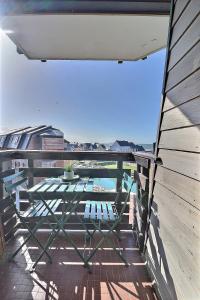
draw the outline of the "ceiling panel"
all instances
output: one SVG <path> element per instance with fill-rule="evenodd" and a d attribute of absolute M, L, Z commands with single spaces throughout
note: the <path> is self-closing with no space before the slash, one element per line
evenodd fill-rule
<path fill-rule="evenodd" d="M 144 57 L 166 46 L 167 36 L 168 30 L 169 16 L 130 15 L 86 14 L 22 14 L 24 15 L 5 16 L 1 22 L 1 27 L 16 45 L 29 59 L 67 59 L 71 60 L 75 59 L 94 60 L 136 60 Z"/>

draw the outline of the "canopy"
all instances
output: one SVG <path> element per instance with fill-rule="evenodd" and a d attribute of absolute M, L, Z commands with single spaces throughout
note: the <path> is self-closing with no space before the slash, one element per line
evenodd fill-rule
<path fill-rule="evenodd" d="M 105 9 L 97 7 L 91 6 L 93 12 L 88 12 L 87 7 L 81 10 L 77 3 L 82 4 L 89 1 L 72 1 L 77 5 L 73 10 L 63 6 L 59 6 L 55 7 L 55 3 L 72 3 L 69 1 L 62 2 L 62 1 L 42 1 L 50 5 L 41 6 L 41 1 L 36 2 L 38 6 L 31 7 L 27 5 L 21 6 L 4 7 L 4 13 L 1 19 L 1 27 L 16 45 L 19 53 L 23 53 L 30 59 L 48 60 L 53 59 L 116 60 L 136 60 L 143 58 L 156 51 L 166 46 L 169 18 L 169 11 L 166 6 L 170 1 L 163 1 L 164 6 L 162 7 L 159 1 L 125 1 L 123 4 L 129 3 L 129 7 L 122 6 L 120 10 L 119 4 L 123 5 L 121 1 L 109 1 L 106 3 L 111 3 L 115 2 L 115 6 L 111 7 L 107 7 L 104 1 L 92 1 L 93 5 L 98 2 L 105 5 Z M 133 7 L 134 2 L 141 5 Z M 17 0 L 12 2 L 16 4 Z M 22 3 L 27 3 L 30 1 L 26 1 Z M 145 3 L 148 4 L 145 8 Z"/>

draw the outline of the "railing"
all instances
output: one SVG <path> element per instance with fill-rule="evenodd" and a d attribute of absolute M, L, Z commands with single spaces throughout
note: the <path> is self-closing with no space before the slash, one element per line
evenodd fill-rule
<path fill-rule="evenodd" d="M 152 194 L 153 186 L 154 182 L 153 177 L 154 179 L 154 174 L 156 159 L 155 155 L 141 152 L 137 152 L 133 154 L 137 165 L 137 171 L 134 172 L 134 179 L 136 183 L 136 191 L 134 205 L 134 230 L 136 234 L 138 245 L 142 253 L 144 251 L 146 242 L 148 235 L 148 229 L 150 216 L 151 212 Z"/>
<path fill-rule="evenodd" d="M 79 206 L 78 213 L 82 214 L 84 209 L 84 201 L 87 199 L 114 201 L 117 192 L 121 192 L 121 200 L 125 199 L 126 194 L 120 190 L 122 177 L 125 170 L 129 175 L 131 170 L 123 169 L 123 162 L 127 161 L 134 162 L 134 156 L 130 153 L 104 152 L 67 152 L 45 151 L 39 151 L 35 150 L 31 151 L 25 151 L 21 150 L 17 151 L 8 150 L 6 151 L 0 151 L 1 166 L 0 175 L 1 178 L 14 173 L 16 171 L 12 167 L 12 160 L 27 160 L 27 167 L 18 169 L 25 171 L 28 178 L 28 185 L 32 186 L 35 180 L 42 177 L 54 177 L 63 175 L 63 168 L 54 167 L 52 168 L 44 167 L 46 168 L 37 167 L 37 160 L 54 160 L 58 161 L 71 160 L 110 161 L 117 162 L 116 169 L 82 168 L 75 169 L 75 173 L 83 177 L 100 178 L 116 178 L 117 182 L 116 188 L 116 192 L 86 192 L 82 193 L 82 200 Z M 15 230 L 18 226 L 14 211 L 9 199 L 6 194 L 2 182 L 0 185 L 0 210 L 4 235 L 6 241 L 12 237 Z M 20 210 L 23 211 L 28 207 L 28 195 L 25 189 L 24 191 L 20 191 Z M 121 229 L 126 229 L 131 228 L 132 224 L 129 223 L 129 203 L 128 203 L 125 215 L 121 225 Z M 80 223 L 75 216 L 70 219 L 70 223 L 67 224 L 67 228 L 74 229 L 80 229 Z M 56 194 L 52 193 L 50 197 L 49 193 L 43 196 L 55 198 Z M 60 206 L 58 210 L 62 211 L 62 206 Z"/>
<path fill-rule="evenodd" d="M 125 193 L 120 190 L 122 177 L 124 170 L 130 174 L 130 170 L 123 169 L 123 162 L 131 162 L 137 164 L 137 171 L 134 172 L 134 177 L 136 184 L 136 193 L 134 199 L 134 216 L 130 216 L 131 207 L 133 203 L 129 202 L 127 205 L 123 221 L 122 219 L 121 229 L 129 229 L 134 228 L 140 249 L 143 250 L 145 242 L 148 220 L 148 216 L 150 212 L 151 198 L 151 174 L 153 174 L 154 156 L 146 153 L 138 152 L 133 153 L 111 152 L 67 152 L 45 151 L 31 150 L 33 151 L 20 150 L 16 151 L 10 150 L 5 151 L 0 151 L 0 157 L 1 161 L 0 166 L 0 177 L 13 174 L 16 171 L 12 167 L 11 161 L 21 159 L 28 161 L 27 167 L 19 169 L 25 170 L 28 180 L 28 185 L 32 186 L 36 178 L 47 177 L 55 177 L 63 174 L 63 168 L 46 168 L 36 167 L 36 160 L 77 160 L 112 161 L 117 162 L 116 169 L 96 168 L 79 168 L 75 170 L 75 173 L 84 177 L 99 178 L 116 178 L 117 182 L 116 188 L 116 192 L 84 192 L 82 196 L 82 200 L 79 206 L 78 214 L 82 214 L 84 209 L 84 201 L 87 199 L 114 201 L 117 192 L 121 192 L 121 197 L 122 203 L 127 193 Z M 1 229 L 2 227 L 5 241 L 10 239 L 18 226 L 16 217 L 14 211 L 1 183 L 0 184 L 0 209 Z M 25 190 L 20 192 L 20 208 L 23 212 L 28 206 L 28 196 Z M 67 228 L 74 229 L 79 229 L 80 225 L 75 216 L 67 226 Z M 55 194 L 51 192 L 51 197 L 55 198 Z M 130 223 L 130 219 L 133 219 L 133 223 Z"/>

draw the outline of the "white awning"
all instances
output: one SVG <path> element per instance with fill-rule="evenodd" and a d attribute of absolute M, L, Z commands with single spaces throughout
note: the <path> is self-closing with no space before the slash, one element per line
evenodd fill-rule
<path fill-rule="evenodd" d="M 154 52 L 166 46 L 169 20 L 169 16 L 165 15 L 129 15 L 115 14 L 111 15 L 107 14 L 23 14 L 21 15 L 14 15 L 4 16 L 1 22 L 1 27 L 16 45 L 28 58 L 33 59 L 47 60 L 54 59 L 67 59 L 71 60 L 75 59 L 92 60 L 136 60 L 145 57 Z"/>

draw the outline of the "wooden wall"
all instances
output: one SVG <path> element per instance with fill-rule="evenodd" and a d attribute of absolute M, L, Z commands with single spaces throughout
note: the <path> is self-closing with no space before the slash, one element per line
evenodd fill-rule
<path fill-rule="evenodd" d="M 146 256 L 153 275 L 156 279 L 158 289 L 163 300 L 200 300 L 200 0 L 176 0 L 174 4 L 171 20 L 166 68 L 163 90 L 163 101 L 157 145 L 157 155 L 162 161 L 162 165 L 156 167 L 151 213 L 146 252 Z"/>
<path fill-rule="evenodd" d="M 42 150 L 51 150 L 64 151 L 64 138 L 54 137 L 49 137 L 51 138 L 45 137 L 43 137 L 42 140 Z M 58 160 L 54 162 L 54 167 L 58 167 L 63 168 L 64 166 L 64 161 L 62 160 Z"/>

